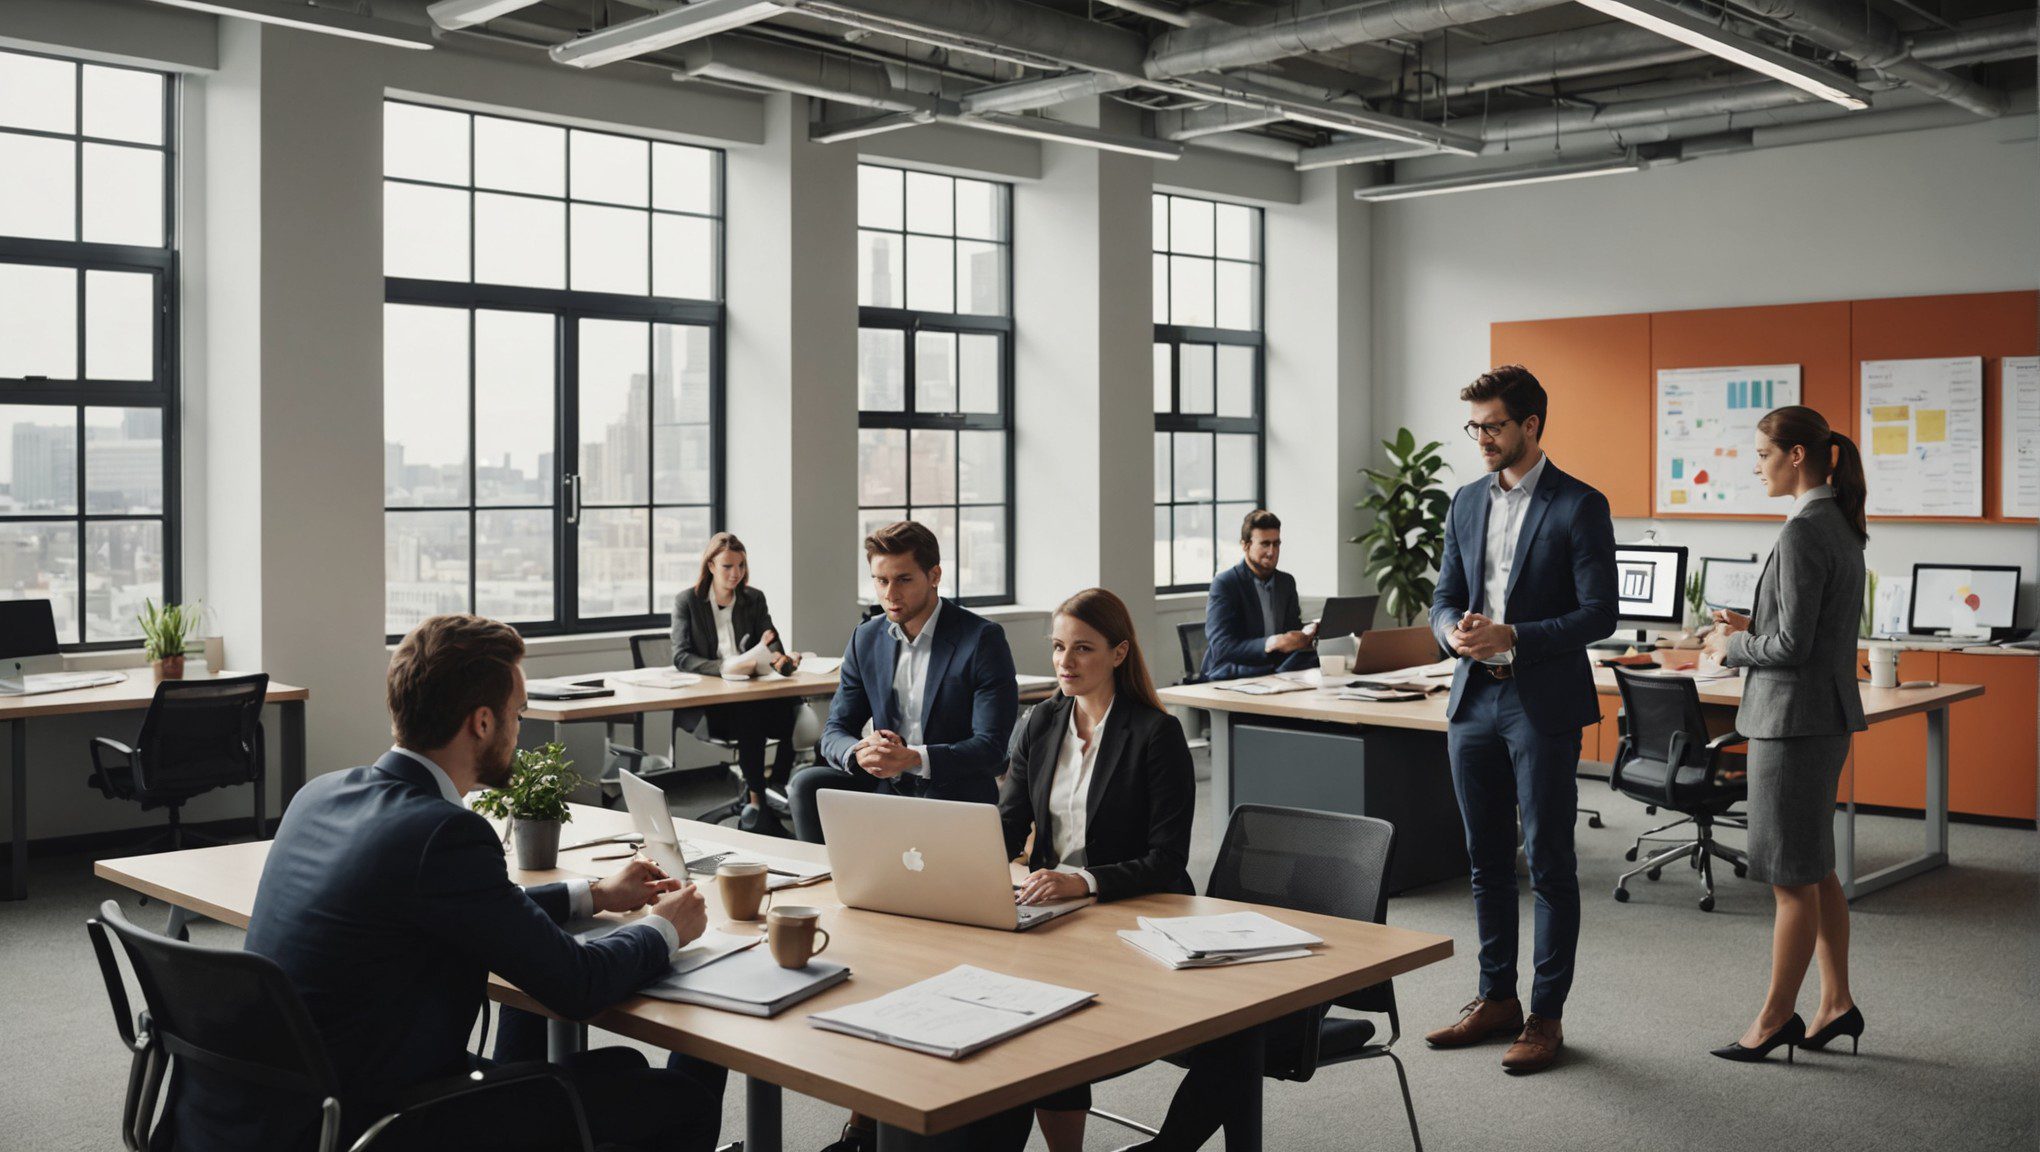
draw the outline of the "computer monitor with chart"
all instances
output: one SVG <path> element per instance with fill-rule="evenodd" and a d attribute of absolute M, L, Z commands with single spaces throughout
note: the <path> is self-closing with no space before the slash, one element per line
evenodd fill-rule
<path fill-rule="evenodd" d="M 1703 557 L 1701 575 L 1703 602 L 1708 609 L 1723 608 L 1744 615 L 1752 615 L 1756 586 L 1762 570 L 1761 562 L 1753 557 Z"/>
<path fill-rule="evenodd" d="M 1648 545 L 1621 545 L 1616 548 L 1618 628 L 1640 631 L 1650 628 L 1676 627 L 1682 623 L 1684 615 L 1683 599 L 1688 553 L 1684 546 Z"/>
<path fill-rule="evenodd" d="M 2015 565 L 1914 564 L 1907 630 L 1914 633 L 1969 632 L 1987 628 L 1993 638 L 2003 639 L 2015 630 L 2014 613 L 2022 568 Z"/>

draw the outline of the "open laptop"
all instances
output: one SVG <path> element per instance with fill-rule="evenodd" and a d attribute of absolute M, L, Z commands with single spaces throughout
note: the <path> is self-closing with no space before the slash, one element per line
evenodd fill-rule
<path fill-rule="evenodd" d="M 816 795 L 838 896 L 848 907 L 1004 930 L 1026 930 L 1094 902 L 1090 898 L 1024 907 L 1016 905 L 998 810 L 988 804 L 826 790 Z"/>
<path fill-rule="evenodd" d="M 1317 623 L 1316 636 L 1320 641 L 1348 636 L 1363 636 L 1372 626 L 1379 600 L 1378 594 L 1349 597 L 1330 597 L 1325 602 L 1322 613 Z"/>
<path fill-rule="evenodd" d="M 627 770 L 618 769 L 618 781 L 620 790 L 635 830 L 642 837 L 645 853 L 672 877 L 689 873 L 713 875 L 717 865 L 728 853 L 698 854 L 690 860 L 686 856 L 663 791 L 660 787 Z"/>

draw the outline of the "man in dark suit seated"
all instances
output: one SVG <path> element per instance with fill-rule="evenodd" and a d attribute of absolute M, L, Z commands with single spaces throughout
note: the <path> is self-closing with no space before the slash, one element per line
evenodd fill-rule
<path fill-rule="evenodd" d="M 837 689 L 818 751 L 825 762 L 797 773 L 789 784 L 789 803 L 800 840 L 823 842 L 816 798 L 818 790 L 838 788 L 994 804 L 1019 706 L 1014 664 L 1002 628 L 939 596 L 941 569 L 939 545 L 932 531 L 913 521 L 900 521 L 874 532 L 864 543 L 875 595 L 885 613 L 860 625 L 846 648 Z"/>
<path fill-rule="evenodd" d="M 636 862 L 609 878 L 520 888 L 509 880 L 501 841 L 489 823 L 460 803 L 465 792 L 508 782 L 524 699 L 523 642 L 513 628 L 474 615 L 428 618 L 403 641 L 391 661 L 386 692 L 397 744 L 373 765 L 321 776 L 303 787 L 288 807 L 266 859 L 245 946 L 276 961 L 301 992 L 344 1092 L 344 1146 L 406 1090 L 474 1068 L 467 1041 L 485 1002 L 485 977 L 495 972 L 565 1018 L 591 1016 L 669 972 L 671 954 L 707 927 L 700 893 L 647 862 Z M 643 1149 L 711 1150 L 720 1128 L 720 1069 L 703 1076 L 652 1070 L 632 1048 L 609 1048 L 577 1056 L 565 1067 L 598 1141 Z M 187 1069 L 171 1091 L 177 1149 L 284 1149 L 312 1146 L 319 1117 L 317 1101 L 259 1094 Z M 530 1114 L 500 1102 L 414 1127 L 407 1142 L 422 1147 L 514 1148 Z M 648 907 L 650 914 L 611 934 L 584 943 L 560 928 L 571 916 Z"/>
<path fill-rule="evenodd" d="M 1314 635 L 1304 627 L 1294 577 L 1278 569 L 1281 547 L 1281 521 L 1272 513 L 1258 508 L 1242 519 L 1241 536 L 1242 561 L 1214 576 L 1207 599 L 1206 648 L 1202 677 L 1206 680 L 1225 680 L 1251 677 L 1315 666 Z"/>

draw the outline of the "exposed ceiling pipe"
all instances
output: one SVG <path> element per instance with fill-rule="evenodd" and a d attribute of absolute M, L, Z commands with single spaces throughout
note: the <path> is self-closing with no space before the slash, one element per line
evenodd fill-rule
<path fill-rule="evenodd" d="M 961 99 L 967 111 L 1018 111 L 1045 107 L 1080 98 L 1120 91 L 1133 86 L 1124 79 L 1093 72 L 1074 71 L 1047 77 L 991 85 L 971 91 Z"/>
<path fill-rule="evenodd" d="M 719 37 L 685 45 L 680 51 L 682 65 L 674 74 L 676 79 L 709 79 L 813 96 L 869 108 L 898 112 L 937 112 L 940 94 L 912 91 L 894 84 L 886 66 L 784 45 L 752 40 Z"/>
<path fill-rule="evenodd" d="M 1024 63 L 1051 61 L 1066 67 L 1136 78 L 1141 77 L 1147 42 L 1137 33 L 1017 0 L 793 0 L 798 10 L 827 20 L 935 41 L 983 54 Z"/>
<path fill-rule="evenodd" d="M 1531 36 L 1489 45 L 1455 49 L 1445 63 L 1443 93 L 1448 96 L 1461 96 L 1499 88 L 1651 66 L 1699 58 L 1704 52 L 1628 23 L 1613 21 L 1580 29 Z M 1371 96 L 1389 95 L 1395 85 L 1385 84 L 1368 91 Z"/>
<path fill-rule="evenodd" d="M 2040 22 L 2029 12 L 2009 21 L 1984 23 L 1964 26 L 1953 30 L 1925 32 L 1911 38 L 1911 54 L 1917 60 L 1944 66 L 1953 66 L 2033 55 L 2040 44 Z"/>
<path fill-rule="evenodd" d="M 1913 58 L 1895 23 L 1886 15 L 1855 0 L 1739 0 L 1746 8 L 1803 34 L 1809 40 L 1837 52 L 1866 67 L 1981 116 L 1994 117 L 2004 113 L 2004 95 Z"/>
<path fill-rule="evenodd" d="M 1354 45 L 1396 38 L 1413 38 L 1451 26 L 1553 7 L 1567 0 L 1371 0 L 1326 11 L 1309 0 L 1290 0 L 1284 17 L 1250 27 L 1206 26 L 1177 29 L 1156 38 L 1146 60 L 1146 74 L 1155 78 L 1170 78 L 1211 71 L 1247 67 L 1307 53 L 1333 51 Z"/>
<path fill-rule="evenodd" d="M 1183 141 L 1280 122 L 1286 119 L 1285 113 L 1271 109 L 1251 109 L 1230 105 L 1218 105 L 1200 109 L 1156 113 L 1156 131 L 1162 138 Z"/>
<path fill-rule="evenodd" d="M 1975 123 L 1974 117 L 1959 107 L 1944 103 L 1931 103 L 1886 111 L 1880 111 L 1843 118 L 1831 117 L 1805 123 L 1756 128 L 1752 133 L 1752 147 L 1762 148 L 1869 135 L 1902 132 Z M 2035 89 L 2027 89 L 2007 95 L 2006 112 L 2014 114 L 2032 113 L 2036 108 Z"/>

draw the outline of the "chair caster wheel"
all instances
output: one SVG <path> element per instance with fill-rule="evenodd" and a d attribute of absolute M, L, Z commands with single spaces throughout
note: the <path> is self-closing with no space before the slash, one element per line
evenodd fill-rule
<path fill-rule="evenodd" d="M 1645 873 L 1646 877 L 1652 881 L 1658 881 L 1661 877 L 1661 868 L 1653 868 Z"/>
<path fill-rule="evenodd" d="M 1715 905 L 1715 901 L 1714 897 L 1710 895 L 1699 901 L 1699 908 L 1704 912 L 1710 912 L 1714 910 Z"/>
<path fill-rule="evenodd" d="M 1624 855 L 1624 859 L 1629 862 L 1634 862 L 1638 856 L 1637 848 L 1633 847 L 1625 851 Z"/>
<path fill-rule="evenodd" d="M 1739 878 L 1743 878 L 1747 876 L 1748 870 L 1746 866 L 1737 864 L 1734 868 L 1734 875 Z"/>
<path fill-rule="evenodd" d="M 1628 902 L 1630 898 L 1630 894 L 1624 888 L 1618 887 L 1613 892 L 1614 899 L 1618 902 Z"/>

